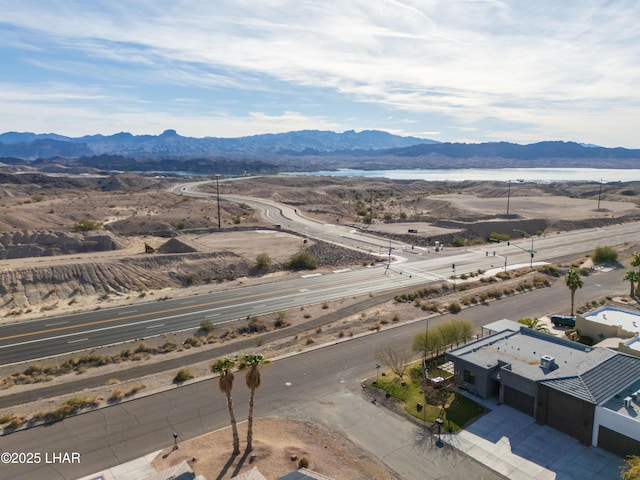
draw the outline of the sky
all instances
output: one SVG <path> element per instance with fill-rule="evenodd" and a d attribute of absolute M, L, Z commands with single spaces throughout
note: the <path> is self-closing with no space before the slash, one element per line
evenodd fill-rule
<path fill-rule="evenodd" d="M 74 135 L 128 133 L 158 135 L 168 128 L 190 137 L 234 137 L 309 129 L 340 131 L 374 129 L 435 140 L 469 143 L 503 141 L 525 144 L 548 140 L 574 141 L 610 147 L 640 148 L 640 3 L 636 0 L 495 0 L 234 0 L 90 0 L 0 0 L 0 132 L 13 131 Z"/>

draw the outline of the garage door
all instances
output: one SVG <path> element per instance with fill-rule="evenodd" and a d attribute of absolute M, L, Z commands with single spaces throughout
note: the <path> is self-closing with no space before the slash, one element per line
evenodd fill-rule
<path fill-rule="evenodd" d="M 508 386 L 504 386 L 504 403 L 520 411 L 529 415 L 533 416 L 534 412 L 534 397 L 521 392 L 514 389 Z"/>

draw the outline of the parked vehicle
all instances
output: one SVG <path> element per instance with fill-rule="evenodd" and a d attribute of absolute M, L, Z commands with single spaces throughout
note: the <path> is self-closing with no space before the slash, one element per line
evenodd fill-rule
<path fill-rule="evenodd" d="M 574 316 L 556 315 L 551 315 L 550 319 L 554 326 L 559 327 L 575 327 L 576 323 L 576 320 Z"/>

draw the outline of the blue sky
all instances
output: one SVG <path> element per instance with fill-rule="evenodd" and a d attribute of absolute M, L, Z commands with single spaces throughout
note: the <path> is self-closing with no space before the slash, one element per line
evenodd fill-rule
<path fill-rule="evenodd" d="M 136 134 L 157 134 L 175 128 L 181 135 L 229 137 L 307 129 L 336 131 L 374 129 L 442 141 L 530 143 L 545 140 L 570 140 L 612 147 L 640 148 L 640 3 L 636 0 L 527 1 L 449 0 L 211 0 L 109 0 L 0 0 L 0 131 L 53 132 L 71 136 L 126 131 Z"/>

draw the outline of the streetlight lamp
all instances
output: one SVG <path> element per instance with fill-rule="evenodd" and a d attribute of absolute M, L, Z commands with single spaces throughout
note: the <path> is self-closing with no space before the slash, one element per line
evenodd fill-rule
<path fill-rule="evenodd" d="M 174 441 L 174 445 L 173 450 L 177 450 L 179 448 L 177 442 L 178 435 L 175 431 L 173 434 Z"/>

